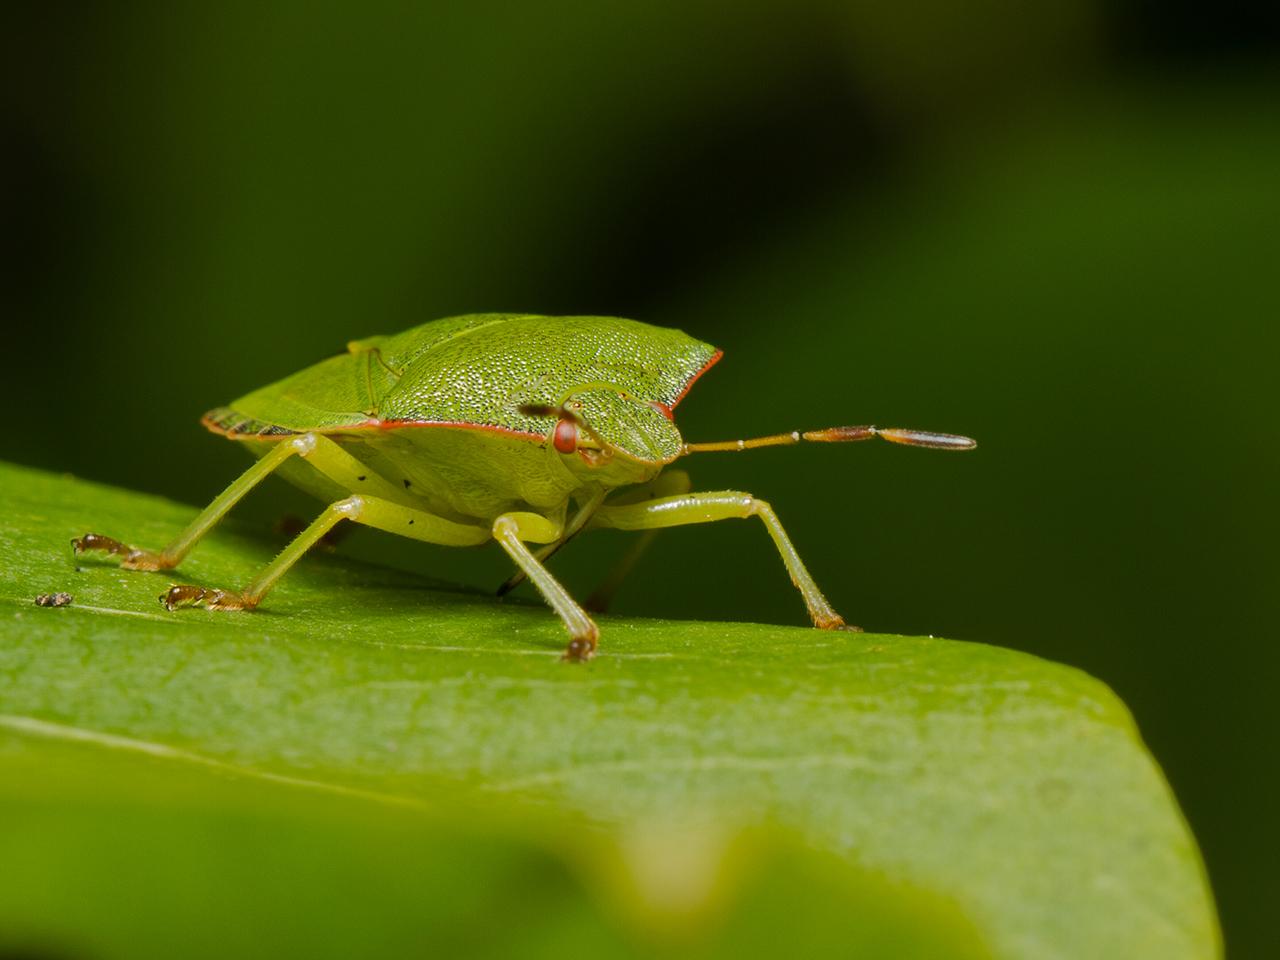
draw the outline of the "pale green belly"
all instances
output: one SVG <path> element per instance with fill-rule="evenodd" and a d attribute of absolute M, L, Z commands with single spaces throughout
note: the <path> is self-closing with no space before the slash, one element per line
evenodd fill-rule
<path fill-rule="evenodd" d="M 603 470 L 585 472 L 571 459 L 536 444 L 491 430 L 441 427 L 410 427 L 385 431 L 327 435 L 403 494 L 400 501 L 453 520 L 489 523 L 502 513 L 525 510 L 553 516 L 562 512 L 572 496 L 581 498 L 593 486 L 613 487 L 645 480 L 657 470 L 620 463 Z M 294 485 L 327 503 L 357 492 L 341 488 L 303 460 L 291 459 L 281 466 L 279 474 Z M 247 441 L 258 456 L 269 449 L 269 442 Z"/>

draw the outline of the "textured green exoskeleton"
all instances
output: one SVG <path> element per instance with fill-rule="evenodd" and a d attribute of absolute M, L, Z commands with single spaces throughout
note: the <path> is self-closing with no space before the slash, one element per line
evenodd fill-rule
<path fill-rule="evenodd" d="M 967 437 L 853 426 L 705 444 L 685 444 L 671 413 L 699 376 L 721 357 L 720 350 L 677 331 L 618 318 L 483 314 L 435 320 L 397 335 L 353 341 L 343 353 L 207 413 L 203 422 L 210 430 L 243 444 L 258 460 L 159 554 L 134 548 L 109 537 L 89 533 L 73 542 L 76 552 L 99 550 L 118 555 L 126 569 L 157 570 L 174 568 L 205 533 L 263 478 L 275 471 L 330 506 L 241 591 L 175 584 L 160 599 L 168 609 L 196 605 L 222 610 L 251 610 L 298 559 L 344 518 L 437 545 L 466 546 L 496 540 L 519 568 L 502 593 L 528 577 L 562 619 L 571 637 L 565 658 L 587 660 L 597 648 L 598 627 L 541 562 L 581 530 L 608 527 L 647 531 L 587 604 L 600 610 L 658 528 L 754 515 L 764 522 L 817 628 L 849 629 L 819 591 L 768 504 L 742 492 L 691 493 L 685 472 L 663 469 L 685 453 L 796 443 L 862 440 L 874 436 L 913 445 L 966 450 L 974 445 Z M 610 500 L 612 490 L 632 488 Z"/>

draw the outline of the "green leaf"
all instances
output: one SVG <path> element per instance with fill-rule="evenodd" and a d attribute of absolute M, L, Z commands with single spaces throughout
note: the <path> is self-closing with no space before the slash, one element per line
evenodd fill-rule
<path fill-rule="evenodd" d="M 1194 841 L 1125 709 L 1102 684 L 1073 669 L 981 644 L 744 624 L 602 619 L 602 654 L 588 666 L 561 663 L 562 628 L 545 609 L 435 585 L 409 574 L 323 555 L 306 558 L 255 613 L 165 612 L 156 600 L 174 575 L 132 573 L 70 553 L 69 539 L 91 530 L 150 547 L 164 544 L 194 514 L 190 508 L 64 477 L 4 466 L 0 526 L 0 858 L 0 929 L 26 929 L 36 941 L 109 955 L 163 954 L 184 936 L 223 956 L 249 934 L 319 955 L 353 955 L 358 942 L 401 952 L 436 935 L 484 955 L 509 953 L 517 933 L 530 953 L 732 955 L 839 944 L 869 956 L 1206 958 L 1221 953 L 1213 908 Z M 200 545 L 181 570 L 183 582 L 239 585 L 280 546 L 227 524 Z M 69 607 L 35 607 L 35 594 L 70 592 Z M 218 918 L 244 916 L 234 936 Z"/>

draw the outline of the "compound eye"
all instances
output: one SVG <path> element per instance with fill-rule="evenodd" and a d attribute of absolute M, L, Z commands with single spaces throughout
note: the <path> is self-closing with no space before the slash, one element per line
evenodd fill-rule
<path fill-rule="evenodd" d="M 553 434 L 553 444 L 555 449 L 562 454 L 571 454 L 577 449 L 578 437 L 578 426 L 574 421 L 567 419 L 560 419 L 556 424 Z"/>

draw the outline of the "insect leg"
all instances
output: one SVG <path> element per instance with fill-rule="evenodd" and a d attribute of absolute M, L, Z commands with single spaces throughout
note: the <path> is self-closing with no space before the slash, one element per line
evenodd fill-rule
<path fill-rule="evenodd" d="M 164 570 L 177 566 L 203 536 L 207 533 L 254 487 L 293 456 L 301 457 L 346 489 L 364 491 L 393 499 L 400 498 L 401 492 L 371 471 L 334 441 L 320 434 L 301 434 L 286 440 L 276 441 L 270 451 L 259 459 L 210 503 L 163 551 L 156 553 L 132 547 L 112 538 L 90 533 L 72 541 L 74 552 L 102 551 L 122 557 L 121 567 L 136 570 Z"/>
<path fill-rule="evenodd" d="M 666 527 L 717 521 L 722 519 L 757 517 L 763 522 L 781 556 L 793 583 L 800 590 L 814 625 L 822 629 L 858 629 L 848 626 L 825 598 L 807 570 L 770 505 L 746 493 L 734 491 L 719 491 L 671 496 L 633 505 L 602 507 L 590 521 L 589 528 L 611 527 L 620 529 L 649 531 Z"/>
<path fill-rule="evenodd" d="M 242 610 L 255 608 L 279 579 L 338 523 L 344 519 L 435 544 L 454 546 L 476 545 L 490 540 L 490 531 L 483 527 L 456 523 L 429 513 L 376 497 L 355 495 L 332 504 L 298 536 L 242 590 L 234 591 L 188 585 L 174 585 L 159 599 L 170 611 L 180 607 L 202 605 L 210 609 Z"/>
<path fill-rule="evenodd" d="M 112 538 L 90 533 L 71 541 L 76 554 L 92 551 L 101 551 L 122 557 L 121 567 L 133 570 L 164 570 L 178 565 L 198 541 L 214 526 L 253 488 L 292 456 L 307 456 L 315 449 L 315 436 L 305 434 L 277 442 L 269 453 L 260 458 L 225 489 L 166 547 L 158 553 L 132 547 Z"/>
<path fill-rule="evenodd" d="M 651 545 L 658 532 L 657 527 L 643 531 L 611 569 L 584 604 L 585 609 L 594 612 L 605 612 L 621 584 Z M 692 481 L 686 471 L 675 469 L 666 471 L 651 485 L 649 499 L 689 493 Z"/>
<path fill-rule="evenodd" d="M 579 661 L 590 659 L 597 647 L 599 631 L 595 623 L 526 546 L 524 542 L 553 543 L 560 539 L 562 530 L 538 513 L 514 512 L 501 515 L 493 522 L 492 535 L 518 566 L 522 569 L 563 622 L 570 635 L 570 641 L 563 658 L 568 660 Z"/>
<path fill-rule="evenodd" d="M 581 531 L 597 508 L 601 505 L 606 494 L 605 489 L 600 489 L 591 495 L 575 513 L 566 526 L 560 538 L 554 542 L 544 546 L 534 553 L 535 558 L 541 563 L 553 555 Z M 496 595 L 501 598 L 525 581 L 528 577 L 523 570 L 518 570 L 497 589 Z"/>

